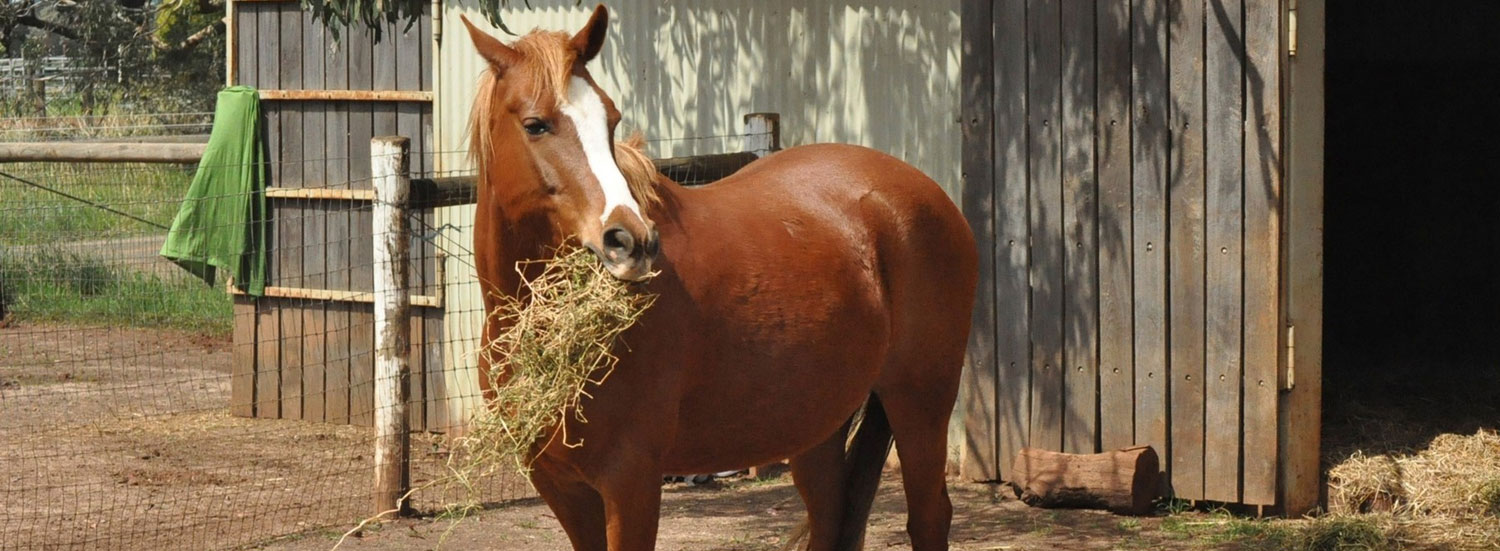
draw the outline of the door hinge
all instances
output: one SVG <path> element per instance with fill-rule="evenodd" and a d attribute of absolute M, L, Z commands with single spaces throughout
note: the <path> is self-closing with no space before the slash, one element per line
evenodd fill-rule
<path fill-rule="evenodd" d="M 1298 34 L 1296 1 L 1294 0 L 1289 3 L 1287 15 L 1287 26 L 1288 30 L 1287 45 L 1289 57 L 1295 57 L 1297 53 L 1297 40 Z"/>
<path fill-rule="evenodd" d="M 1295 385 L 1295 325 L 1289 324 L 1286 329 L 1286 353 L 1285 374 L 1282 387 L 1282 391 L 1289 391 L 1293 389 Z"/>

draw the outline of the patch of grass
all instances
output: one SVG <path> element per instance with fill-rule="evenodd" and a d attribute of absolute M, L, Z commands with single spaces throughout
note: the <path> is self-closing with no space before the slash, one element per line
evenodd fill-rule
<path fill-rule="evenodd" d="M 4 285 L 3 297 L 7 304 L 6 310 L 18 321 L 68 323 L 90 325 L 147 327 L 184 329 L 207 334 L 227 334 L 233 329 L 232 301 L 222 290 L 184 274 L 165 276 L 110 264 L 95 258 L 48 248 L 35 248 L 20 254 L 11 253 L 0 259 L 0 285 Z"/>
<path fill-rule="evenodd" d="M 1130 518 L 1119 521 L 1118 528 L 1123 531 L 1134 532 L 1140 531 L 1142 527 L 1140 522 L 1138 519 Z"/>
<path fill-rule="evenodd" d="M 1294 531 L 1288 536 L 1283 547 L 1289 551 L 1383 551 L 1399 549 L 1400 545 L 1390 529 L 1368 516 L 1331 515 L 1311 520 Z"/>
<path fill-rule="evenodd" d="M 131 218 L 93 206 L 78 199 L 105 206 L 163 226 L 169 226 L 191 181 L 195 168 L 180 165 L 54 163 L 5 164 L 0 170 L 8 174 L 77 198 L 73 199 L 0 175 L 0 245 L 25 246 L 72 240 L 90 240 L 139 234 L 144 231 L 164 231 Z"/>

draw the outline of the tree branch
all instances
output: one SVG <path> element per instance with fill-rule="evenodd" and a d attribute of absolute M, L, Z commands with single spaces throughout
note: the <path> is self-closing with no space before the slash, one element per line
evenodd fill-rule
<path fill-rule="evenodd" d="M 226 27 L 226 22 L 221 19 L 192 34 L 176 45 L 169 44 L 153 34 L 149 36 L 154 47 L 159 51 L 171 53 L 185 51 L 193 48 L 216 33 L 222 32 Z"/>
<path fill-rule="evenodd" d="M 73 40 L 78 40 L 80 37 L 76 32 L 69 28 L 57 23 L 44 20 L 34 15 L 28 14 L 16 18 L 16 22 L 22 25 L 42 30 Z"/>

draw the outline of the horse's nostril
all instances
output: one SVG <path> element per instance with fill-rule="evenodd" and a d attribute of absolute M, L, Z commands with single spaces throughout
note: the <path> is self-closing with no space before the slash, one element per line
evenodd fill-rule
<path fill-rule="evenodd" d="M 657 255 L 659 247 L 659 235 L 656 230 L 653 229 L 644 246 L 644 251 L 648 257 L 654 257 Z"/>
<path fill-rule="evenodd" d="M 617 255 L 621 257 L 628 257 L 634 252 L 635 246 L 635 241 L 628 231 L 618 227 L 614 227 L 606 230 L 603 235 L 603 246 L 606 252 L 612 255 Z"/>

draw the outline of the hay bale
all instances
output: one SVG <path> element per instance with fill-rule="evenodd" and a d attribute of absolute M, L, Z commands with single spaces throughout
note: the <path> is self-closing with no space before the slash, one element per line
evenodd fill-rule
<path fill-rule="evenodd" d="M 1400 466 L 1394 458 L 1386 455 L 1367 456 L 1361 451 L 1356 451 L 1346 460 L 1330 470 L 1328 504 L 1330 512 L 1338 514 L 1349 514 L 1393 511 L 1399 499 L 1404 496 Z"/>

